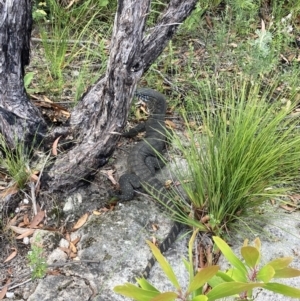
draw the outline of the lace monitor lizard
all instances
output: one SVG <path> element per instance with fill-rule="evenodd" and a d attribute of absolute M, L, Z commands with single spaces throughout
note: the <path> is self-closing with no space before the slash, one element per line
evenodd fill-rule
<path fill-rule="evenodd" d="M 150 116 L 146 122 L 137 126 L 122 135 L 126 137 L 133 137 L 139 132 L 144 131 L 146 132 L 144 140 L 138 143 L 132 150 L 128 156 L 127 162 L 128 166 L 128 172 L 120 177 L 119 182 L 121 194 L 116 197 L 121 201 L 126 201 L 131 200 L 134 196 L 134 189 L 143 188 L 148 192 L 153 195 L 168 208 L 172 213 L 176 209 L 174 203 L 168 197 L 168 192 L 164 186 L 155 176 L 155 169 L 160 168 L 157 153 L 161 154 L 165 146 L 166 134 L 166 129 L 164 121 L 166 110 L 166 101 L 164 95 L 154 90 L 146 88 L 142 88 L 137 90 L 135 94 L 138 98 L 146 103 L 150 112 Z M 160 251 L 164 253 L 176 239 L 184 224 L 175 221 L 169 233 L 159 247 Z M 154 256 L 149 260 L 147 266 L 142 274 L 143 277 L 148 278 L 151 269 L 155 262 Z"/>

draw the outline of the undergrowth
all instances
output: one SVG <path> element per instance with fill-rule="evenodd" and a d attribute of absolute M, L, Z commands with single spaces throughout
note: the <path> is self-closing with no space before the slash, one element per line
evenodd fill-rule
<path fill-rule="evenodd" d="M 186 173 L 182 164 L 177 164 L 177 173 L 183 189 L 194 208 L 195 219 L 179 217 L 186 223 L 203 229 L 203 218 L 207 230 L 220 235 L 236 221 L 244 216 L 255 215 L 257 206 L 262 205 L 266 200 L 286 195 L 288 191 L 292 190 L 294 182 L 299 180 L 300 157 L 300 141 L 297 115 L 294 117 L 296 104 L 292 101 L 283 99 L 279 95 L 275 97 L 274 92 L 276 86 L 265 88 L 258 83 L 254 83 L 248 80 L 236 78 L 235 82 L 229 82 L 224 90 L 218 88 L 218 83 L 206 82 L 206 86 L 200 102 L 194 102 L 193 111 L 183 113 L 186 129 L 185 135 L 186 139 L 174 133 L 173 138 L 175 150 L 179 150 L 185 161 L 186 167 Z"/>

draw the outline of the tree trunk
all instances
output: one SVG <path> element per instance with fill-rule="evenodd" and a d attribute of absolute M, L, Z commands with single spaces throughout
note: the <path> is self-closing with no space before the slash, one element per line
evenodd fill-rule
<path fill-rule="evenodd" d="M 198 0 L 170 0 L 166 9 L 157 20 L 156 26 L 145 32 L 145 24 L 151 0 L 119 0 L 114 25 L 109 59 L 106 74 L 93 85 L 74 109 L 71 116 L 69 132 L 73 133 L 73 138 L 77 144 L 69 151 L 57 157 L 54 163 L 45 175 L 43 183 L 47 184 L 49 191 L 71 190 L 77 187 L 79 182 L 85 179 L 106 163 L 113 151 L 119 136 L 111 133 L 121 132 L 125 124 L 133 95 L 137 83 L 143 74 L 160 54 L 175 32 L 178 26 L 192 11 Z M 36 121 L 40 119 L 40 114 L 32 113 Z M 18 89 L 24 93 L 24 88 L 19 85 Z M 14 114 L 16 109 L 9 107 Z M 27 3 L 27 13 L 29 3 L 23 0 L 22 1 Z M 27 120 L 31 114 L 26 115 Z"/>
<path fill-rule="evenodd" d="M 29 101 L 23 84 L 24 66 L 29 63 L 30 40 L 32 20 L 31 15 L 31 0 L 6 0 L 0 2 L 0 43 L 1 47 L 0 54 L 0 130 L 8 144 L 12 149 L 15 145 L 16 141 L 23 141 L 28 142 L 34 139 L 39 140 L 43 137 L 46 130 L 46 125 L 38 109 Z"/>

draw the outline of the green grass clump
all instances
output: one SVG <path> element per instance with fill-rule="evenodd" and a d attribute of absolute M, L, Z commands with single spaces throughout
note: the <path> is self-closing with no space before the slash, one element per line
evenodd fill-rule
<path fill-rule="evenodd" d="M 46 273 L 48 266 L 46 262 L 46 260 L 43 254 L 44 253 L 44 249 L 40 246 L 36 245 L 32 245 L 31 247 L 31 251 L 28 252 L 27 258 L 29 262 L 29 265 L 32 271 L 32 279 L 35 280 L 33 279 L 43 278 L 46 274 Z"/>
<path fill-rule="evenodd" d="M 10 149 L 9 145 L 7 144 L 3 135 L 0 135 L 0 150 L 4 156 L 0 158 L 0 164 L 7 172 L 8 176 L 10 176 L 17 184 L 20 189 L 24 188 L 30 176 L 31 172 L 29 166 L 30 160 L 29 155 L 24 143 L 20 141 L 15 143 L 16 146 L 14 150 Z"/>
<path fill-rule="evenodd" d="M 218 89 L 217 85 L 208 85 L 208 92 L 203 100 L 205 105 L 194 103 L 195 112 L 184 115 L 187 127 L 188 143 L 184 143 L 182 137 L 175 135 L 175 147 L 179 149 L 186 162 L 187 173 L 182 172 L 182 165 L 178 166 L 179 178 L 184 190 L 192 204 L 199 220 L 205 216 L 209 218 L 206 228 L 218 234 L 222 233 L 223 229 L 237 219 L 255 212 L 255 208 L 272 197 L 285 195 L 292 185 L 295 179 L 299 177 L 300 159 L 300 137 L 297 128 L 297 119 L 292 116 L 294 106 L 289 100 L 284 104 L 277 99 L 272 99 L 274 93 L 271 88 L 262 92 L 260 84 L 249 82 L 245 80 L 237 80 L 230 88 Z M 189 224 L 203 228 L 202 224 L 187 217 L 182 218 Z"/>

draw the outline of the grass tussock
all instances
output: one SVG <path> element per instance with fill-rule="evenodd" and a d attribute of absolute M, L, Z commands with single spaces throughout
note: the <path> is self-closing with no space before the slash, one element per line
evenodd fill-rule
<path fill-rule="evenodd" d="M 16 148 L 12 151 L 9 146 L 6 142 L 4 137 L 0 134 L 0 150 L 2 154 L 0 161 L 0 165 L 10 178 L 12 178 L 19 188 L 22 189 L 24 188 L 31 174 L 29 166 L 30 158 L 26 149 L 24 142 L 19 141 L 16 145 Z"/>
<path fill-rule="evenodd" d="M 255 212 L 255 208 L 267 200 L 276 196 L 284 196 L 292 186 L 295 180 L 299 178 L 300 158 L 300 140 L 297 118 L 293 117 L 294 104 L 290 101 L 283 103 L 278 99 L 271 100 L 272 92 L 270 88 L 261 93 L 261 86 L 241 79 L 231 86 L 225 93 L 221 91 L 214 93 L 218 98 L 219 106 L 213 103 L 214 99 L 208 97 L 212 94 L 207 92 L 207 98 L 202 100 L 204 105 L 195 102 L 193 114 L 184 115 L 187 128 L 188 148 L 180 136 L 175 135 L 175 147 L 180 150 L 186 162 L 186 172 L 182 172 L 182 165 L 177 165 L 179 178 L 184 190 L 194 207 L 196 220 L 205 218 L 207 228 L 218 234 L 236 219 Z M 188 223 L 199 226 L 199 223 L 185 216 L 184 221 Z M 218 91 L 217 86 L 209 85 L 211 91 Z"/>

